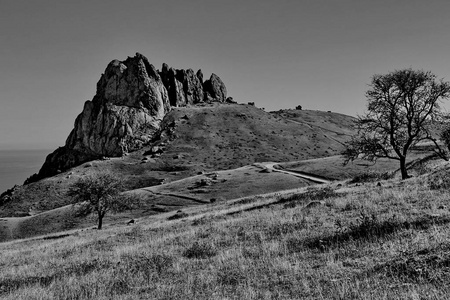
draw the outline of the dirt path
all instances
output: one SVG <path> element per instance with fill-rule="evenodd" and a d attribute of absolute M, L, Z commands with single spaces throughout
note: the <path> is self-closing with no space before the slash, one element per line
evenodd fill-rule
<path fill-rule="evenodd" d="M 275 172 L 279 172 L 291 175 L 305 179 L 312 181 L 316 183 L 324 184 L 325 183 L 330 183 L 330 181 L 317 176 L 316 176 L 309 174 L 305 174 L 301 172 L 296 172 L 285 170 L 276 169 L 275 166 L 279 164 L 278 163 L 270 162 L 266 162 L 262 163 L 256 164 Z"/>
<path fill-rule="evenodd" d="M 0 241 L 3 241 L 12 239 L 18 236 L 18 228 L 21 222 L 26 219 L 31 217 L 10 217 L 6 218 L 0 218 Z"/>

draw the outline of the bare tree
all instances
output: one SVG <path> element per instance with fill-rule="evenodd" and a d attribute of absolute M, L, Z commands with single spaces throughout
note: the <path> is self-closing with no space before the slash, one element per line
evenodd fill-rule
<path fill-rule="evenodd" d="M 344 153 L 345 163 L 358 158 L 375 161 L 379 158 L 386 158 L 399 160 L 402 179 L 408 178 L 406 159 L 409 149 L 422 141 L 430 141 L 434 146 L 434 150 L 440 157 L 447 159 L 446 152 L 439 146 L 435 130 L 437 125 L 442 121 L 442 114 L 439 104 L 441 100 L 449 98 L 450 94 L 450 83 L 442 80 L 436 80 L 436 76 L 430 72 L 408 69 L 394 71 L 385 75 L 373 75 L 369 90 L 365 93 L 368 101 L 368 111 L 363 115 L 358 117 L 355 123 L 358 132 L 346 145 Z"/>
<path fill-rule="evenodd" d="M 98 229 L 102 229 L 103 218 L 108 211 L 117 211 L 121 209 L 123 205 L 118 197 L 122 187 L 122 181 L 110 173 L 102 173 L 102 174 L 87 176 L 81 178 L 69 187 L 68 194 L 73 200 L 73 204 L 81 203 L 85 203 L 86 212 L 96 211 L 98 218 Z"/>

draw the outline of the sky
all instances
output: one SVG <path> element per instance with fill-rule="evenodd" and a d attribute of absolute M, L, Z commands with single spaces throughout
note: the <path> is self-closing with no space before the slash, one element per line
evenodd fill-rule
<path fill-rule="evenodd" d="M 367 101 L 364 95 L 372 76 L 404 68 L 430 70 L 440 78 L 450 81 L 450 0 L 238 0 L 167 0 L 163 1 L 143 0 L 38 0 L 0 0 L 0 149 L 53 149 L 64 144 L 85 101 L 93 98 L 97 82 L 109 62 L 114 59 L 124 60 L 139 51 L 159 70 L 163 62 L 176 68 L 202 69 L 206 78 L 213 72 L 223 79 L 230 96 L 240 103 L 252 102 L 268 111 L 291 108 L 301 104 L 304 109 L 332 111 L 354 116 L 364 113 Z"/>

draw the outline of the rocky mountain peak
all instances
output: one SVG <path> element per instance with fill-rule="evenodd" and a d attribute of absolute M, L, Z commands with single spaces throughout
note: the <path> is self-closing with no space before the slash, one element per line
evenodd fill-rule
<path fill-rule="evenodd" d="M 83 110 L 75 121 L 74 128 L 67 139 L 65 146 L 59 148 L 48 156 L 38 175 L 33 177 L 32 181 L 53 175 L 90 160 L 105 156 L 110 157 L 122 156 L 126 153 L 137 150 L 150 142 L 158 131 L 162 120 L 171 107 L 194 105 L 198 103 L 214 101 L 224 102 L 226 98 L 226 90 L 225 86 L 218 76 L 213 74 L 209 80 L 203 83 L 203 73 L 199 69 L 196 73 L 191 69 L 174 69 L 164 63 L 160 72 L 150 63 L 147 58 L 139 53 L 133 57 L 129 57 L 124 61 L 114 60 L 109 63 L 97 84 L 97 91 L 92 100 L 86 101 Z"/>

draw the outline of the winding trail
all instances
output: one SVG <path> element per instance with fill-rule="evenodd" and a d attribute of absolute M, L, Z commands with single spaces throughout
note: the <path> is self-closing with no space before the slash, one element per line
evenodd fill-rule
<path fill-rule="evenodd" d="M 29 216 L 25 217 L 10 217 L 0 218 L 0 241 L 12 240 L 13 239 L 18 235 L 17 231 L 21 222 L 26 219 L 27 219 L 31 218 Z"/>
<path fill-rule="evenodd" d="M 287 174 L 295 176 L 301 178 L 309 180 L 313 182 L 321 184 L 330 183 L 330 181 L 317 176 L 315 176 L 311 174 L 307 174 L 302 172 L 297 171 L 281 170 L 274 167 L 280 163 L 270 162 L 264 162 L 262 163 L 258 163 L 254 165 L 256 166 L 260 166 L 260 167 L 268 169 L 274 172 L 278 172 Z"/>

